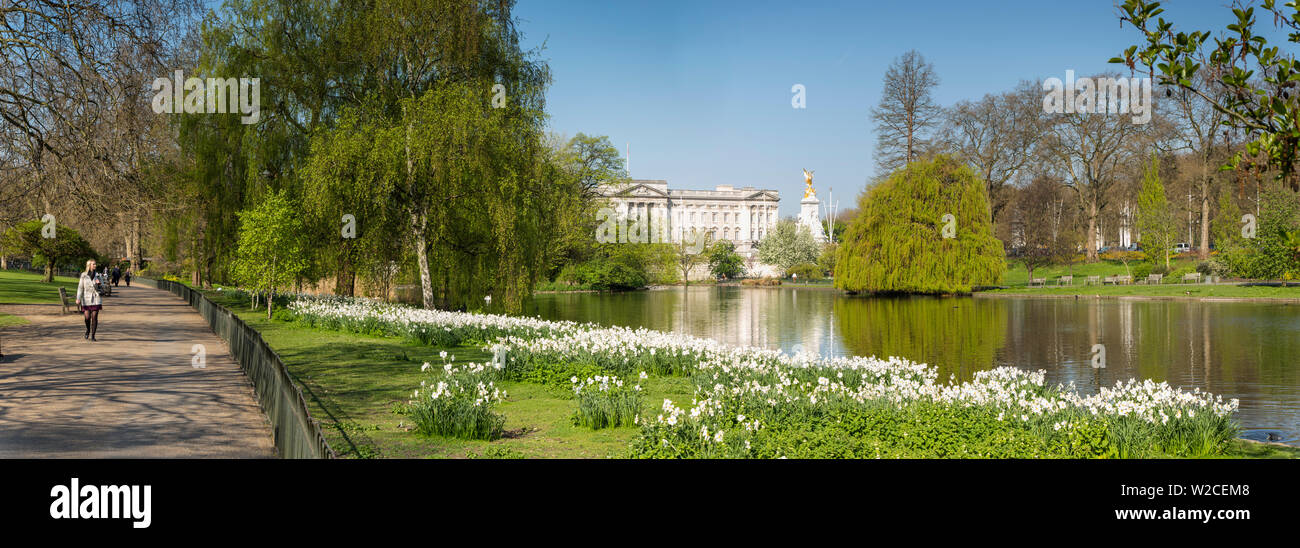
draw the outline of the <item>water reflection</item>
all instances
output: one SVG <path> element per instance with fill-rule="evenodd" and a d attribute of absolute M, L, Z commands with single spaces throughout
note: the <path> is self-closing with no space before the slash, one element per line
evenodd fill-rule
<path fill-rule="evenodd" d="M 540 294 L 530 303 L 528 313 L 552 319 L 566 319 L 680 332 L 733 344 L 793 350 L 798 348 L 827 355 L 898 356 L 936 366 L 945 380 L 950 374 L 965 381 L 977 371 L 1001 365 L 1046 370 L 1050 382 L 1073 383 L 1085 393 L 1130 377 L 1163 381 L 1187 389 L 1197 388 L 1241 400 L 1241 419 L 1244 427 L 1281 431 L 1294 440 L 1300 430 L 1300 305 L 1223 302 L 1103 300 L 1096 299 L 892 298 L 850 297 L 822 289 L 695 287 L 620 294 Z M 1105 368 L 1092 367 L 1094 344 L 1105 347 Z"/>

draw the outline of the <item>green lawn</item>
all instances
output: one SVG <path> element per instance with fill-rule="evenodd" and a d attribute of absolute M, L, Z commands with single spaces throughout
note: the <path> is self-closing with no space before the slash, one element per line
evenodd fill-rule
<path fill-rule="evenodd" d="M 1284 459 L 1300 459 L 1300 447 L 1296 447 L 1265 443 L 1260 443 L 1239 439 L 1234 441 L 1234 445 L 1229 451 L 1227 457 L 1232 458 Z"/>
<path fill-rule="evenodd" d="M 1057 265 L 1034 268 L 1034 278 L 1047 278 L 1049 286 L 1055 283 L 1056 279 L 1063 275 L 1074 275 L 1075 285 L 1079 284 L 1089 276 L 1095 275 L 1102 277 L 1131 274 L 1131 270 L 1142 263 L 1134 261 L 1128 262 L 1128 271 L 1123 263 L 1116 261 L 1102 261 L 1095 263 L 1077 263 L 1072 266 L 1064 265 Z M 1028 272 L 1020 261 L 1009 260 L 1002 279 L 1002 286 L 1027 286 L 1029 279 Z M 1195 259 L 1176 259 L 1170 262 L 1171 270 L 1177 270 L 1183 268 L 1193 268 L 1200 262 Z"/>
<path fill-rule="evenodd" d="M 0 304 L 59 304 L 58 287 L 64 287 L 70 298 L 75 298 L 77 283 L 76 278 L 62 277 L 56 277 L 54 283 L 41 283 L 41 274 L 12 270 L 0 270 Z"/>
<path fill-rule="evenodd" d="M 31 322 L 21 317 L 2 313 L 0 313 L 0 328 L 12 326 L 17 326 L 26 324 Z"/>
<path fill-rule="evenodd" d="M 292 375 L 303 388 L 312 415 L 320 421 L 329 445 L 346 458 L 462 458 L 470 456 L 565 458 L 600 458 L 620 455 L 637 432 L 634 426 L 593 431 L 572 425 L 570 418 L 577 405 L 569 389 L 516 382 L 497 383 L 510 397 L 497 408 L 506 418 L 506 437 L 492 442 L 421 436 L 408 431 L 411 421 L 395 412 L 421 384 L 421 363 L 443 364 L 438 354 L 443 348 L 406 343 L 399 340 L 301 327 L 293 323 L 265 320 L 265 309 L 250 311 L 246 301 L 234 301 L 209 291 L 208 296 L 231 310 L 257 330 L 280 355 Z M 690 402 L 694 390 L 687 378 L 652 378 L 644 382 L 646 412 L 654 411 L 665 399 Z M 490 361 L 490 356 L 473 347 L 445 348 L 459 362 Z"/>
<path fill-rule="evenodd" d="M 1015 288 L 992 290 L 985 292 L 992 294 L 1033 295 L 1125 296 L 1188 297 L 1193 298 L 1202 297 L 1282 299 L 1300 299 L 1300 287 L 1276 287 L 1196 284 L 1169 284 L 1147 285 L 1142 284 L 1124 285 L 1076 285 L 1057 287 L 1050 285 L 1043 288 Z"/>

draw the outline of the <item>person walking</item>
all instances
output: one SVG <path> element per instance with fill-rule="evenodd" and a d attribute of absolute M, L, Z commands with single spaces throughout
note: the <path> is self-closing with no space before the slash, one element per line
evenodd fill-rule
<path fill-rule="evenodd" d="M 114 266 L 111 273 L 112 283 L 113 287 L 118 287 L 121 276 L 121 271 L 118 266 Z"/>
<path fill-rule="evenodd" d="M 81 274 L 76 295 L 76 302 L 84 318 L 86 329 L 84 338 L 97 342 L 95 338 L 100 310 L 102 309 L 102 300 L 95 286 L 94 274 L 96 270 L 96 260 L 87 261 L 85 271 Z"/>
<path fill-rule="evenodd" d="M 126 284 L 127 287 L 130 287 L 131 277 L 132 279 L 131 271 L 128 269 L 124 274 L 124 280 Z"/>

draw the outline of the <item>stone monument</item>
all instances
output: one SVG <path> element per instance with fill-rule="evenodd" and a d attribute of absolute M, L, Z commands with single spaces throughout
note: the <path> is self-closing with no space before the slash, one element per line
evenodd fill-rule
<path fill-rule="evenodd" d="M 820 243 L 825 243 L 827 238 L 820 220 L 819 211 L 820 200 L 815 196 L 815 190 L 812 185 L 813 173 L 805 169 L 803 170 L 806 186 L 804 196 L 800 203 L 801 207 L 798 224 L 808 228 L 816 241 Z"/>

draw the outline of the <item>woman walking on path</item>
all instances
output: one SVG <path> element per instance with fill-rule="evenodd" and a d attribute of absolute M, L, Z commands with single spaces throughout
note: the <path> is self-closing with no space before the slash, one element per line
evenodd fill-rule
<path fill-rule="evenodd" d="M 96 272 L 96 260 L 87 261 L 85 271 L 81 274 L 76 295 L 76 302 L 84 317 L 86 327 L 85 338 L 97 342 L 94 335 L 97 330 L 98 316 L 102 306 L 101 298 L 96 288 L 92 273 Z"/>

